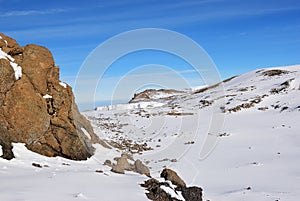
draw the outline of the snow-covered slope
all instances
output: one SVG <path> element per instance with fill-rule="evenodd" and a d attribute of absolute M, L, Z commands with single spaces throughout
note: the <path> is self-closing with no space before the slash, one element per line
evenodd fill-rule
<path fill-rule="evenodd" d="M 264 69 L 253 71 L 240 76 L 229 79 L 220 84 L 210 87 L 202 87 L 197 90 L 182 92 L 171 98 L 163 94 L 152 99 L 140 100 L 130 104 L 124 104 L 120 107 L 105 109 L 101 106 L 98 110 L 85 113 L 91 119 L 98 135 L 110 141 L 121 144 L 130 141 L 132 145 L 122 147 L 127 151 L 144 154 L 135 156 L 144 160 L 152 169 L 154 175 L 158 175 L 159 170 L 166 166 L 176 169 L 189 183 L 204 187 L 205 198 L 212 200 L 295 200 L 300 196 L 299 184 L 299 176 L 300 137 L 297 133 L 300 127 L 297 123 L 300 119 L 300 66 L 294 66 Z M 214 125 L 212 119 L 216 108 L 224 112 L 224 127 L 217 135 L 217 146 L 205 160 L 199 160 L 199 155 L 207 135 L 211 130 L 210 125 Z M 145 144 L 154 150 L 146 151 L 135 149 L 134 144 Z"/>
<path fill-rule="evenodd" d="M 170 96 L 160 91 L 151 98 L 137 100 L 130 104 L 124 104 L 99 108 L 85 113 L 91 121 L 96 133 L 116 148 L 109 150 L 97 146 L 96 155 L 87 161 L 75 162 L 60 158 L 47 158 L 28 151 L 20 144 L 15 145 L 14 152 L 18 158 L 8 161 L 0 159 L 0 176 L 1 180 L 0 189 L 0 200 L 100 200 L 119 200 L 121 194 L 123 200 L 147 200 L 143 190 L 137 185 L 147 178 L 131 172 L 125 175 L 120 175 L 110 172 L 110 168 L 102 165 L 106 159 L 111 159 L 123 152 L 133 153 L 135 158 L 139 158 L 151 168 L 152 177 L 157 177 L 164 166 L 176 170 L 189 186 L 194 185 L 201 186 L 204 191 L 204 200 L 236 201 L 245 200 L 260 200 L 273 201 L 277 200 L 298 201 L 300 196 L 300 160 L 300 131 L 300 65 L 257 70 L 227 80 L 214 86 L 200 88 L 195 90 L 181 91 Z M 215 136 L 214 140 L 210 145 L 211 149 L 205 157 L 201 157 L 202 149 L 207 142 L 208 136 Z M 47 165 L 42 168 L 33 167 L 32 163 Z M 95 170 L 103 170 L 103 173 L 96 173 Z"/>

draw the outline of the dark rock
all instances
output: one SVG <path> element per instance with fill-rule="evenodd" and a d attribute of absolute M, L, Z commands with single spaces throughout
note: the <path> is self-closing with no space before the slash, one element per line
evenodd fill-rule
<path fill-rule="evenodd" d="M 281 108 L 281 112 L 288 109 L 288 108 L 289 107 L 285 106 Z"/>
<path fill-rule="evenodd" d="M 147 198 L 154 201 L 179 201 L 178 199 L 174 198 L 172 198 L 170 194 L 166 193 L 161 187 L 162 184 L 157 180 L 153 178 L 143 182 L 145 183 L 140 185 L 145 188 L 148 192 L 146 194 Z"/>
<path fill-rule="evenodd" d="M 289 72 L 290 71 L 275 69 L 271 70 L 267 70 L 262 72 L 262 75 L 265 76 L 278 76 L 284 74 L 288 74 Z"/>
<path fill-rule="evenodd" d="M 39 168 L 43 168 L 42 167 L 40 164 L 36 163 L 32 163 L 32 166 Z"/>
<path fill-rule="evenodd" d="M 2 149 L 2 158 L 9 160 L 13 159 L 14 157 L 13 150 L 12 152 L 13 147 L 11 143 L 10 144 L 9 140 L 5 139 L 2 138 L 5 136 L 0 136 L 0 142 Z"/>
<path fill-rule="evenodd" d="M 251 190 L 251 187 L 247 187 L 246 190 Z"/>
<path fill-rule="evenodd" d="M 202 201 L 202 189 L 200 187 L 192 186 L 194 187 L 183 188 L 182 191 L 182 195 L 186 201 Z"/>
<path fill-rule="evenodd" d="M 110 160 L 105 160 L 104 164 L 102 164 L 110 167 L 112 167 L 112 164 Z"/>

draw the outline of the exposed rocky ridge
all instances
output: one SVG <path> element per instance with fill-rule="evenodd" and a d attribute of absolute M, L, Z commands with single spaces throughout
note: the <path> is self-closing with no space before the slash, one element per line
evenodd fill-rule
<path fill-rule="evenodd" d="M 189 102 L 193 99 L 200 99 L 196 105 L 200 109 L 211 106 L 220 100 L 224 101 L 220 107 L 221 111 L 225 113 L 233 113 L 257 107 L 257 109 L 262 111 L 262 109 L 267 110 L 272 107 L 267 107 L 263 105 L 268 99 L 281 99 L 280 96 L 291 93 L 296 93 L 300 90 L 299 79 L 299 73 L 297 69 L 300 65 L 297 65 L 286 68 L 286 69 L 278 67 L 279 68 L 262 69 L 238 76 L 234 76 L 216 84 L 204 87 L 194 91 L 182 91 L 159 89 L 161 90 L 146 90 L 134 95 L 134 96 L 129 103 L 156 102 L 166 105 L 174 110 L 165 115 L 179 115 L 183 113 L 179 111 L 189 109 L 192 111 L 192 108 L 182 108 L 182 102 Z M 298 105 L 289 105 L 284 101 L 280 100 L 281 104 L 275 103 L 270 105 L 275 109 L 280 109 L 280 111 L 286 110 L 286 106 L 290 110 L 298 110 Z M 258 82 L 261 82 L 265 89 L 263 89 L 254 85 Z M 190 105 L 195 105 L 195 103 L 190 103 Z M 296 71 L 292 70 L 294 67 Z"/>
<path fill-rule="evenodd" d="M 130 103 L 134 103 L 142 101 L 157 100 L 171 100 L 177 97 L 176 95 L 184 94 L 186 92 L 172 89 L 157 89 L 159 90 L 152 89 L 148 89 L 146 90 L 136 94 L 134 94 L 134 97 L 128 102 Z"/>
<path fill-rule="evenodd" d="M 90 123 L 79 113 L 71 87 L 66 84 L 59 81 L 59 67 L 55 66 L 54 60 L 50 51 L 44 47 L 36 45 L 27 45 L 24 47 L 20 47 L 17 42 L 13 39 L 0 33 L 0 49 L 2 56 L 0 59 L 0 145 L 2 146 L 3 158 L 10 159 L 14 157 L 11 142 L 18 142 L 25 143 L 27 148 L 35 152 L 48 156 L 60 156 L 76 160 L 81 160 L 86 159 L 92 155 L 94 150 L 92 143 L 100 143 L 106 146 L 94 133 Z M 14 66 L 19 66 L 22 71 L 19 77 L 14 76 Z"/>

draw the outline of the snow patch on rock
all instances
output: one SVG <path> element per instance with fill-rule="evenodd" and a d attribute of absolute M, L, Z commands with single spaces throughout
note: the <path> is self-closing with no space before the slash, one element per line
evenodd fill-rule
<path fill-rule="evenodd" d="M 11 66 L 13 69 L 15 73 L 15 79 L 17 80 L 21 78 L 22 76 L 22 69 L 18 64 L 14 62 L 16 60 L 9 55 L 3 51 L 2 50 L 0 47 L 0 59 L 5 59 L 9 61 Z"/>
<path fill-rule="evenodd" d="M 91 140 L 91 136 L 90 135 L 86 130 L 87 129 L 81 128 L 82 132 Z"/>
<path fill-rule="evenodd" d="M 13 62 L 10 62 L 10 64 L 14 70 L 15 72 L 15 79 L 17 80 L 21 78 L 22 76 L 22 68 L 19 66 L 17 66 L 19 65 Z"/>
<path fill-rule="evenodd" d="M 0 38 L 1 39 L 5 42 L 7 48 L 8 43 L 7 40 L 3 39 L 1 35 Z"/>
<path fill-rule="evenodd" d="M 63 82 L 58 83 L 65 88 L 67 88 L 67 84 Z"/>
<path fill-rule="evenodd" d="M 42 97 L 45 99 L 51 99 L 53 97 L 51 95 L 47 94 Z"/>
<path fill-rule="evenodd" d="M 176 194 L 176 191 L 170 187 L 169 187 L 162 185 L 160 188 L 162 189 L 167 193 L 173 198 L 175 198 L 179 200 L 185 201 L 185 200 L 181 194 L 182 193 L 178 192 Z"/>

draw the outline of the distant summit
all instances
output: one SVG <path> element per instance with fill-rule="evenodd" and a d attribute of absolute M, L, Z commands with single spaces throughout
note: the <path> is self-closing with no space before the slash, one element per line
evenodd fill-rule
<path fill-rule="evenodd" d="M 136 94 L 134 94 L 134 97 L 128 102 L 130 103 L 134 103 L 143 101 L 158 100 L 163 100 L 175 98 L 179 95 L 181 95 L 185 92 L 181 91 L 172 89 L 157 89 L 159 90 L 153 89 L 148 89 L 146 90 Z"/>

